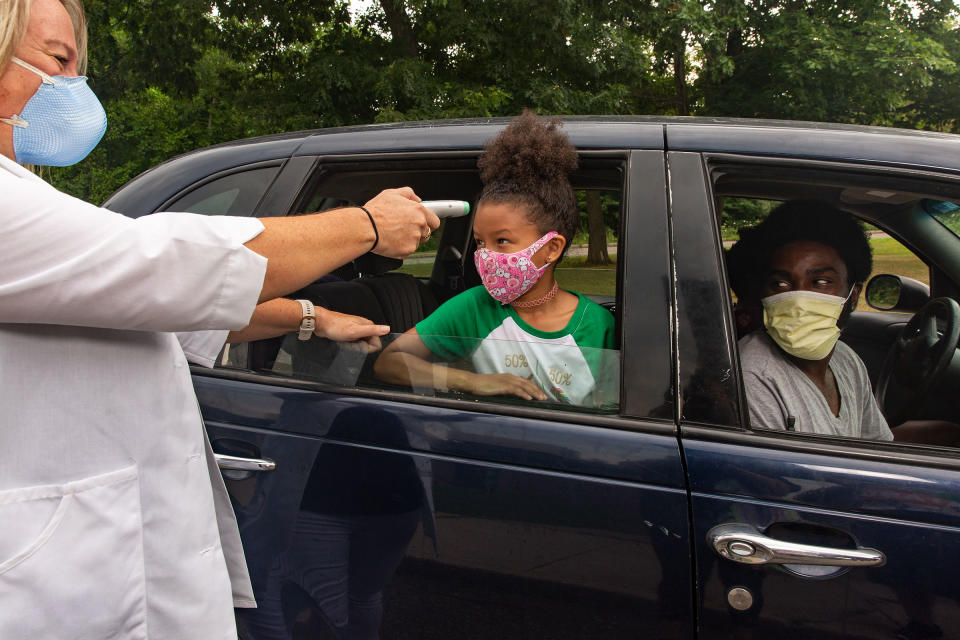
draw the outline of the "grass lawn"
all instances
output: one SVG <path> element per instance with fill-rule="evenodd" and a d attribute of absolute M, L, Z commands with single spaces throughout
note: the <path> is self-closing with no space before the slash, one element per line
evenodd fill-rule
<path fill-rule="evenodd" d="M 579 256 L 565 257 L 556 270 L 556 276 L 562 288 L 585 294 L 604 295 L 616 295 L 616 264 L 601 266 L 587 265 L 585 257 Z M 893 238 L 871 238 L 870 242 L 873 249 L 874 261 L 873 274 L 888 273 L 905 276 L 929 284 L 929 272 L 926 266 L 907 249 Z M 433 263 L 404 265 L 399 271 L 419 277 L 429 277 Z M 859 310 L 870 310 L 861 297 Z M 616 260 L 615 253 L 610 259 Z"/>
<path fill-rule="evenodd" d="M 873 269 L 871 277 L 877 274 L 886 273 L 908 277 L 929 285 L 929 270 L 927 266 L 896 240 L 892 238 L 871 238 L 870 242 L 873 252 Z M 857 311 L 878 311 L 866 304 L 863 293 L 857 307 Z"/>
<path fill-rule="evenodd" d="M 893 238 L 871 238 L 874 260 L 874 266 L 872 275 L 880 273 L 889 273 L 909 277 L 929 285 L 929 269 L 906 248 Z"/>
<path fill-rule="evenodd" d="M 613 263 L 609 265 L 587 265 L 585 257 L 577 256 L 565 257 L 556 268 L 555 272 L 557 280 L 561 288 L 585 294 L 616 296 L 616 254 L 610 256 Z"/>
<path fill-rule="evenodd" d="M 429 278 L 432 272 L 433 266 L 433 262 L 428 263 L 423 263 L 403 265 L 400 269 L 397 269 L 398 272 L 410 274 L 417 278 Z"/>

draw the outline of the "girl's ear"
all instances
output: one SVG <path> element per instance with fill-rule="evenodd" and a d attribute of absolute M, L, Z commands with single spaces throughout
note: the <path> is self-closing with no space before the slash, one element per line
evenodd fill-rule
<path fill-rule="evenodd" d="M 543 247 L 545 260 L 551 264 L 556 262 L 561 255 L 566 245 L 566 238 L 559 234 L 550 239 Z"/>

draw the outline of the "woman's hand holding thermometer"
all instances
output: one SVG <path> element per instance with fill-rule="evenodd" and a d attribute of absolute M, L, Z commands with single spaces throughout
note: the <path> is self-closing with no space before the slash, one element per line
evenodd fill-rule
<path fill-rule="evenodd" d="M 468 202 L 460 200 L 428 200 L 420 202 L 423 206 L 431 211 L 441 219 L 451 217 L 460 217 L 468 214 L 470 210 L 470 206 Z"/>

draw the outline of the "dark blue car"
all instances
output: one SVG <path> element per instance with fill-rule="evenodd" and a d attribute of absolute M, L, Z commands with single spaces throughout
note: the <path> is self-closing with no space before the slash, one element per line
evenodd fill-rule
<path fill-rule="evenodd" d="M 585 207 L 601 208 L 616 237 L 616 265 L 584 281 L 576 268 L 557 271 L 560 284 L 581 282 L 616 318 L 618 350 L 605 354 L 618 384 L 616 402 L 591 408 L 394 386 L 377 380 L 371 356 L 316 338 L 306 343 L 280 338 L 226 347 L 214 369 L 195 368 L 194 381 L 206 425 L 236 509 L 260 609 L 239 614 L 242 638 L 685 638 L 960 638 L 960 449 L 751 429 L 739 364 L 735 315 L 726 272 L 722 229 L 729 209 L 812 196 L 852 213 L 899 244 L 925 277 L 896 272 L 871 280 L 866 299 L 887 310 L 857 310 L 842 337 L 866 364 L 888 414 L 960 422 L 960 364 L 956 302 L 960 295 L 960 137 L 894 130 L 779 122 L 632 118 L 568 118 L 563 126 L 581 155 L 572 183 Z M 132 217 L 168 210 L 243 216 L 284 216 L 364 202 L 385 187 L 409 185 L 424 199 L 475 199 L 481 189 L 475 159 L 506 121 L 476 120 L 369 126 L 287 134 L 220 145 L 176 158 L 140 175 L 105 204 Z M 403 333 L 454 294 L 476 284 L 470 217 L 446 219 L 434 250 L 403 263 L 366 255 L 298 294 L 337 311 L 363 315 Z"/>

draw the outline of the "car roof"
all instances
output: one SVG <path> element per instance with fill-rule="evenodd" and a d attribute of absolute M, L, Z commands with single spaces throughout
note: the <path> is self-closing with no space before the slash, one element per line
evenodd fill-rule
<path fill-rule="evenodd" d="M 727 152 L 739 150 L 776 155 L 780 152 L 795 156 L 811 154 L 821 157 L 852 158 L 851 151 L 842 145 L 855 137 L 875 141 L 868 148 L 883 154 L 862 152 L 863 160 L 889 161 L 891 149 L 886 144 L 893 143 L 926 149 L 947 148 L 954 152 L 960 144 L 960 136 L 948 133 L 848 124 L 779 120 L 674 116 L 560 116 L 564 129 L 578 149 L 609 149 L 638 148 Z M 280 133 L 227 142 L 184 154 L 173 160 L 204 152 L 239 151 L 254 146 L 264 146 L 275 149 L 289 148 L 302 142 L 298 155 L 310 153 L 313 149 L 328 150 L 338 153 L 387 152 L 400 150 L 421 151 L 456 149 L 480 149 L 489 138 L 511 121 L 510 117 L 382 123 Z M 944 168 L 960 170 L 959 159 L 944 164 Z"/>
<path fill-rule="evenodd" d="M 707 152 L 849 162 L 931 169 L 960 173 L 960 135 L 855 125 L 747 119 L 650 116 L 563 116 L 563 128 L 579 151 L 639 149 Z M 478 152 L 486 142 L 509 122 L 511 118 L 486 118 L 375 124 L 283 133 L 223 143 L 177 156 L 135 177 L 103 204 L 119 212 L 131 207 L 140 209 L 207 176 L 237 167 L 266 162 L 279 162 L 294 156 L 335 156 L 339 155 L 466 151 Z"/>

